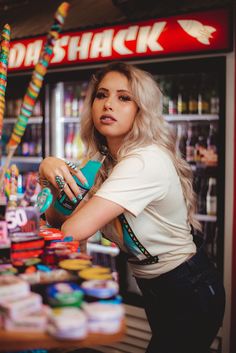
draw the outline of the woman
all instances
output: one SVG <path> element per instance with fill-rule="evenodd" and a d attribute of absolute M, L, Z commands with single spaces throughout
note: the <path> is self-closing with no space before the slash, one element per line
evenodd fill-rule
<path fill-rule="evenodd" d="M 130 65 L 122 63 L 114 63 L 105 67 L 92 78 L 88 91 L 81 123 L 81 135 L 90 157 L 105 145 L 109 152 L 97 178 L 96 184 L 89 196 L 89 200 L 80 204 L 68 218 L 58 214 L 52 206 L 47 213 L 47 220 L 53 226 L 61 226 L 65 235 L 70 235 L 79 240 L 87 239 L 98 230 L 102 230 L 104 234 L 117 243 L 122 250 L 128 253 L 130 265 L 144 298 L 146 312 L 152 331 L 152 338 L 147 349 L 147 353 L 203 353 L 207 351 L 221 324 L 224 311 L 224 290 L 217 277 L 216 271 L 200 247 L 198 252 L 191 233 L 191 227 L 200 230 L 200 225 L 194 217 L 195 203 L 191 180 L 191 171 L 187 163 L 180 157 L 175 147 L 175 139 L 168 125 L 162 117 L 162 95 L 153 78 L 147 73 Z M 74 203 L 80 196 L 80 191 L 73 178 L 73 173 L 86 185 L 86 179 L 81 173 L 60 159 L 49 157 L 40 164 L 40 177 L 42 182 L 46 179 L 53 185 L 54 193 L 58 192 L 58 186 L 55 178 L 59 176 L 63 182 L 64 190 Z"/>

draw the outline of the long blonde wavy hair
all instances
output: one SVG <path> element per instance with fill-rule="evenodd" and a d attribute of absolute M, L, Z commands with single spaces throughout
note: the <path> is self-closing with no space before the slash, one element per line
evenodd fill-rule
<path fill-rule="evenodd" d="M 85 145 L 88 154 L 88 158 L 92 156 L 106 144 L 105 138 L 95 129 L 92 118 L 91 109 L 99 84 L 106 74 L 112 71 L 118 72 L 124 75 L 128 79 L 131 89 L 132 96 L 139 108 L 131 131 L 125 137 L 123 143 L 118 152 L 115 160 L 108 154 L 98 176 L 93 191 L 97 190 L 101 184 L 107 177 L 109 172 L 117 162 L 132 152 L 136 147 L 143 147 L 152 144 L 156 144 L 167 152 L 172 160 L 179 176 L 187 208 L 188 220 L 189 224 L 200 231 L 201 225 L 194 217 L 196 209 L 196 199 L 192 184 L 192 170 L 188 164 L 180 155 L 176 147 L 176 137 L 169 125 L 164 119 L 162 115 L 162 94 L 151 74 L 126 63 L 111 63 L 103 68 L 94 75 L 89 84 L 87 93 L 81 118 L 81 137 Z"/>

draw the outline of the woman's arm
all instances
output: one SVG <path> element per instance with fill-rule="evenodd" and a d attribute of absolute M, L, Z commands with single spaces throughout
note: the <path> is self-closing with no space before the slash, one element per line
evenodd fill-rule
<path fill-rule="evenodd" d="M 98 196 L 94 196 L 80 208 L 75 210 L 75 211 L 63 224 L 61 229 L 65 235 L 73 236 L 76 240 L 80 240 L 87 239 L 99 230 L 105 225 L 124 212 L 124 208 L 117 204 L 111 201 L 102 198 Z"/>

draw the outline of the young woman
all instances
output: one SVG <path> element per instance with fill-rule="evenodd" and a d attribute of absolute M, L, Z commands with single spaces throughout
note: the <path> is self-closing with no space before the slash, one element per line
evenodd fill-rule
<path fill-rule="evenodd" d="M 200 225 L 194 218 L 195 206 L 190 167 L 180 156 L 175 147 L 175 139 L 168 125 L 162 117 L 162 94 L 151 75 L 133 66 L 123 63 L 114 63 L 107 66 L 92 77 L 86 99 L 81 124 L 81 135 L 88 152 L 88 156 L 92 156 L 105 145 L 109 152 L 97 178 L 95 186 L 89 196 L 89 200 L 80 204 L 70 217 L 64 218 L 52 206 L 45 217 L 52 226 L 61 226 L 63 232 L 79 240 L 87 239 L 98 230 L 102 230 L 105 235 L 118 244 L 121 250 L 128 253 L 130 265 L 144 298 L 146 312 L 152 331 L 152 338 L 147 349 L 147 353 L 203 353 L 207 351 L 218 330 L 221 325 L 224 311 L 224 289 L 217 276 L 216 270 L 205 254 L 202 248 L 197 249 L 190 228 L 200 229 Z M 75 174 L 85 184 L 86 180 L 82 173 L 58 158 L 48 157 L 40 164 L 40 181 L 48 180 L 51 184 L 55 194 L 58 193 L 58 184 L 72 200 L 80 197 L 79 189 L 71 175 Z"/>

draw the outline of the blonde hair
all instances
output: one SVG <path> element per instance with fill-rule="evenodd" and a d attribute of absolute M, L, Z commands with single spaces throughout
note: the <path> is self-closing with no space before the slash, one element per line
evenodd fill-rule
<path fill-rule="evenodd" d="M 93 76 L 90 82 L 84 105 L 81 121 L 81 137 L 84 143 L 88 153 L 88 158 L 101 149 L 101 145 L 106 145 L 106 141 L 104 137 L 96 131 L 92 120 L 91 109 L 97 90 L 99 84 L 106 74 L 113 71 L 118 72 L 126 76 L 129 82 L 134 99 L 139 108 L 131 131 L 126 135 L 117 155 L 117 161 L 115 161 L 109 156 L 107 157 L 96 182 L 96 190 L 100 185 L 107 178 L 109 170 L 119 161 L 124 157 L 131 153 L 134 148 L 146 146 L 152 144 L 156 144 L 167 152 L 172 160 L 180 179 L 187 208 L 188 218 L 188 223 L 200 231 L 201 225 L 194 217 L 196 209 L 196 200 L 192 185 L 192 172 L 191 168 L 185 160 L 180 155 L 176 147 L 176 137 L 169 125 L 164 119 L 162 115 L 162 94 L 156 83 L 150 74 L 131 65 L 124 63 L 113 63 L 106 66 Z"/>

